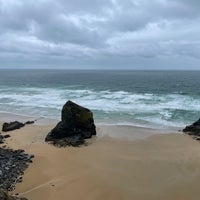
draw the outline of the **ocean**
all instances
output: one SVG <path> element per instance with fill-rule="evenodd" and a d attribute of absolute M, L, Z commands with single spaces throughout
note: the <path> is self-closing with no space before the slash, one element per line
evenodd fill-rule
<path fill-rule="evenodd" d="M 200 71 L 135 71 L 83 70 L 21 70 L 0 70 L 0 112 L 14 113 L 20 115 L 34 116 L 35 118 L 44 117 L 59 120 L 62 107 L 67 100 L 71 100 L 92 110 L 96 123 L 111 124 L 122 124 L 158 128 L 175 127 L 182 127 L 195 121 L 200 117 Z"/>

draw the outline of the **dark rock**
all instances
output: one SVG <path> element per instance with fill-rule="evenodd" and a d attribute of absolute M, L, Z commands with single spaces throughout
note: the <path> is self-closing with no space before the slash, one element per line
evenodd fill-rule
<path fill-rule="evenodd" d="M 198 120 L 191 125 L 187 126 L 183 129 L 183 132 L 185 132 L 189 134 L 190 135 L 200 136 L 200 119 Z"/>
<path fill-rule="evenodd" d="M 0 135 L 0 144 L 3 144 L 4 142 L 4 136 Z"/>
<path fill-rule="evenodd" d="M 83 138 L 82 139 L 80 135 L 76 136 L 70 136 L 60 139 L 54 139 L 50 142 L 54 145 L 58 147 L 63 147 L 70 146 L 77 147 L 82 145 L 85 144 L 85 140 Z"/>
<path fill-rule="evenodd" d="M 7 134 L 3 136 L 5 139 L 11 137 L 9 134 Z"/>
<path fill-rule="evenodd" d="M 90 138 L 94 135 L 96 135 L 96 128 L 94 124 L 93 116 L 92 112 L 88 109 L 83 107 L 76 104 L 71 101 L 68 101 L 63 107 L 62 111 L 61 120 L 51 132 L 46 136 L 45 141 L 50 142 L 51 142 L 55 145 L 60 146 L 79 146 L 85 143 L 85 139 Z"/>
<path fill-rule="evenodd" d="M 16 183 L 21 182 L 21 176 L 23 175 L 24 171 L 29 165 L 30 161 L 31 163 L 32 156 L 25 153 L 24 150 L 19 150 L 5 149 L 0 147 L 0 189 L 3 190 L 9 191 L 13 190 Z"/>
<path fill-rule="evenodd" d="M 24 123 L 26 124 L 25 125 L 33 124 L 35 121 L 28 121 Z"/>
<path fill-rule="evenodd" d="M 11 131 L 17 129 L 19 129 L 24 126 L 24 124 L 20 122 L 16 121 L 8 123 L 4 123 L 2 127 L 2 131 L 7 132 L 7 131 Z"/>
<path fill-rule="evenodd" d="M 15 121 L 13 122 L 7 123 L 5 122 L 2 127 L 2 131 L 7 132 L 7 131 L 11 131 L 16 129 L 20 129 L 20 128 L 25 126 L 26 125 L 32 124 L 36 121 L 28 121 L 24 123 L 18 122 L 19 121 Z"/>
<path fill-rule="evenodd" d="M 0 199 L 3 200 L 9 200 L 10 199 L 7 193 L 1 190 L 0 191 Z"/>

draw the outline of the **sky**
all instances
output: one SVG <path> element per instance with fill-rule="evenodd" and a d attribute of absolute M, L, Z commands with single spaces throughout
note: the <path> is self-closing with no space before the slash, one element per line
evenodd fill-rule
<path fill-rule="evenodd" d="M 0 0 L 0 68 L 50 68 L 54 69 L 58 68 L 71 69 L 176 69 L 182 69 L 186 70 L 195 69 L 200 69 L 200 0 Z"/>

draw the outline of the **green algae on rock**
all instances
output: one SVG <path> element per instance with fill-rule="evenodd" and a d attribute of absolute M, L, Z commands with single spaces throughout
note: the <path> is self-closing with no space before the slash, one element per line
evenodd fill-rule
<path fill-rule="evenodd" d="M 96 128 L 94 124 L 93 114 L 90 110 L 79 105 L 71 101 L 68 101 L 63 107 L 61 114 L 61 120 L 56 126 L 54 129 L 52 129 L 45 139 L 45 141 L 50 142 L 51 142 L 56 145 L 61 146 L 79 146 L 85 143 L 85 139 L 90 138 L 94 135 L 96 135 Z"/>

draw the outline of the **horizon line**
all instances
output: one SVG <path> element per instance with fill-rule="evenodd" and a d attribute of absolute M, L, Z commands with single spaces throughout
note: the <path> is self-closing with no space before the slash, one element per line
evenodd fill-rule
<path fill-rule="evenodd" d="M 66 70 L 73 71 L 80 71 L 78 70 L 83 71 L 200 71 L 200 69 L 145 69 L 147 68 L 143 69 L 128 69 L 130 68 L 122 69 L 110 69 L 112 68 L 106 69 L 107 68 L 99 69 L 83 68 L 20 68 L 22 67 L 16 68 L 18 67 L 14 68 L 10 67 L 12 68 L 0 68 L 0 70 L 64 70 L 68 71 Z"/>

